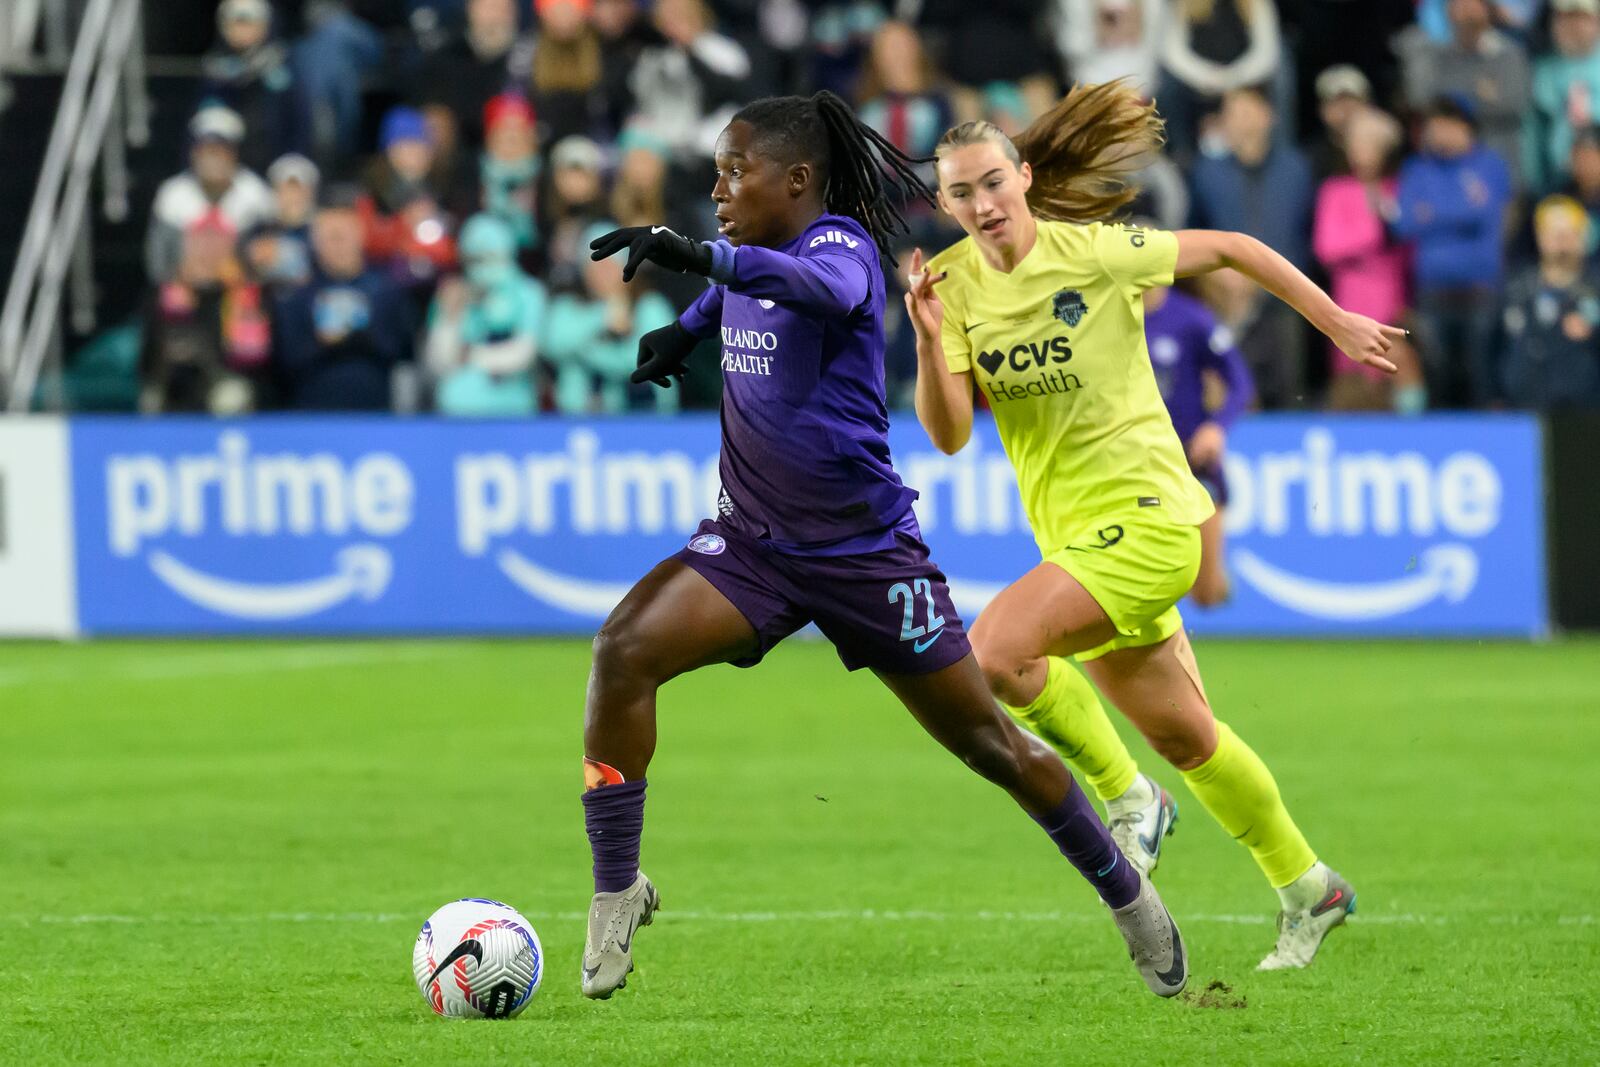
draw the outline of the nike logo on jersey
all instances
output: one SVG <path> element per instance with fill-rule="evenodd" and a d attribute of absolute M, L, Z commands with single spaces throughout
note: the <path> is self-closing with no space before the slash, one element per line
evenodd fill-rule
<path fill-rule="evenodd" d="M 978 322 L 969 324 L 964 327 L 964 332 L 970 334 L 975 329 L 988 324 L 988 320 Z"/>
<path fill-rule="evenodd" d="M 830 230 L 813 238 L 808 244 L 808 248 L 814 248 L 827 243 L 841 243 L 852 250 L 859 247 L 860 242 L 838 230 Z"/>

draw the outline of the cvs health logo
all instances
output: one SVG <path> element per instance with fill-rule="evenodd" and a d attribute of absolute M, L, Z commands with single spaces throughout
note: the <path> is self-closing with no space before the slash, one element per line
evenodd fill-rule
<path fill-rule="evenodd" d="M 378 450 L 345 457 L 326 450 L 256 450 L 247 431 L 227 430 L 210 435 L 205 447 L 111 453 L 104 459 L 105 533 L 112 559 L 140 564 L 169 593 L 209 613 L 247 622 L 265 623 L 307 619 L 346 603 L 377 602 L 390 586 L 395 564 L 385 541 L 405 531 L 413 523 L 415 488 L 411 470 L 396 455 Z"/>

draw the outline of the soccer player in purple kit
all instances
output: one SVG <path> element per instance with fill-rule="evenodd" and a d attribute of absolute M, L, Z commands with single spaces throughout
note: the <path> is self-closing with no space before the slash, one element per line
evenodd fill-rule
<path fill-rule="evenodd" d="M 677 675 L 717 662 L 751 667 L 785 637 L 813 620 L 850 669 L 871 668 L 930 734 L 971 768 L 1005 790 L 1032 816 L 1107 904 L 1144 982 L 1159 996 L 1180 992 L 1189 970 L 1180 934 L 1152 885 L 1118 850 L 1084 793 L 1052 749 L 1013 724 L 995 703 L 911 509 L 917 494 L 903 485 L 890 463 L 883 375 L 885 281 L 878 256 L 903 223 L 893 196 L 928 196 L 909 160 L 857 119 L 842 98 L 826 93 L 758 100 L 739 111 L 717 139 L 714 197 L 720 226 L 717 242 L 696 242 L 661 226 L 618 229 L 591 244 L 596 259 L 628 249 L 625 279 L 647 260 L 670 270 L 703 274 L 714 282 L 677 321 L 642 338 L 635 380 L 670 384 L 699 338 L 720 332 L 724 386 L 718 515 L 702 523 L 685 548 L 647 573 L 615 609 L 596 635 L 584 720 L 585 820 L 593 855 L 595 887 L 582 966 L 583 994 L 604 999 L 626 983 L 636 929 L 650 922 L 661 898 L 639 867 L 647 768 L 656 743 L 656 690 Z"/>
<path fill-rule="evenodd" d="M 1236 346 L 1231 331 L 1219 324 L 1203 302 L 1173 287 L 1155 286 L 1143 292 L 1145 334 L 1156 382 L 1194 476 L 1211 496 L 1216 511 L 1199 526 L 1201 549 L 1199 568 L 1188 598 L 1201 607 L 1213 607 L 1228 600 L 1230 586 L 1224 551 L 1224 511 L 1229 497 L 1223 463 L 1228 431 L 1255 395 L 1249 368 Z M 1214 410 L 1208 408 L 1206 377 L 1208 370 L 1221 381 L 1225 396 Z"/>

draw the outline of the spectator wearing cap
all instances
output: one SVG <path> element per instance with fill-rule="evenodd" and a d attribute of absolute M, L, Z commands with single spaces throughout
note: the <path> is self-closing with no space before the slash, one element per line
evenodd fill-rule
<path fill-rule="evenodd" d="M 534 110 L 525 97 L 515 93 L 505 93 L 491 99 L 484 109 L 484 126 L 488 134 L 480 159 L 481 208 L 511 228 L 519 249 L 525 250 L 539 246 L 539 235 L 536 225 L 541 158 Z"/>
<path fill-rule="evenodd" d="M 1477 140 L 1475 118 L 1467 97 L 1441 97 L 1430 106 L 1423 128 L 1421 151 L 1406 160 L 1401 169 L 1395 202 L 1383 206 L 1394 234 L 1413 243 L 1418 335 L 1432 406 L 1485 407 L 1496 395 L 1492 364 L 1496 310 L 1503 278 L 1502 235 L 1511 198 L 1510 173 L 1503 159 Z"/>
<path fill-rule="evenodd" d="M 147 276 L 155 284 L 172 278 L 181 258 L 184 231 L 215 209 L 235 233 L 245 232 L 272 215 L 273 195 L 263 178 L 239 164 L 239 146 L 245 131 L 238 114 L 220 105 L 201 108 L 189 122 L 189 169 L 164 181 L 156 192 L 146 239 L 145 255 Z"/>
<path fill-rule="evenodd" d="M 1224 95 L 1236 89 L 1267 84 L 1281 74 L 1283 48 L 1274 0 L 1169 0 L 1166 26 L 1161 49 L 1163 80 L 1157 95 L 1166 118 L 1170 146 L 1181 159 L 1193 154 L 1198 149 L 1202 116 L 1216 108 Z"/>
<path fill-rule="evenodd" d="M 619 158 L 613 181 L 610 202 L 611 214 L 621 226 L 649 225 L 666 217 L 665 193 L 667 173 L 666 146 L 639 128 L 629 128 L 619 136 L 616 147 Z"/>
<path fill-rule="evenodd" d="M 384 118 L 381 133 L 382 154 L 367 171 L 366 195 L 359 201 L 365 229 L 366 255 L 410 295 L 419 313 L 424 308 L 439 277 L 456 266 L 456 252 L 452 221 L 443 209 L 441 195 L 432 185 L 435 158 L 431 132 L 419 110 L 403 106 L 392 109 Z"/>
<path fill-rule="evenodd" d="M 309 110 L 292 67 L 287 46 L 272 38 L 271 9 L 266 0 L 225 0 L 217 10 L 219 40 L 202 60 L 201 99 L 216 99 L 240 114 L 248 134 L 240 148 L 241 162 L 259 172 L 284 153 L 304 151 L 309 145 Z"/>
<path fill-rule="evenodd" d="M 602 85 L 601 51 L 598 37 L 588 21 L 592 0 L 536 0 L 539 30 L 533 54 L 531 76 L 532 99 L 544 125 L 543 134 L 550 142 L 599 129 L 605 122 L 605 97 Z"/>
<path fill-rule="evenodd" d="M 274 311 L 274 352 L 291 407 L 309 410 L 389 410 L 394 367 L 411 357 L 411 321 L 402 292 L 385 274 L 368 266 L 363 250 L 363 221 L 357 208 L 358 190 L 338 187 L 324 191 L 323 204 L 312 219 L 313 269 L 309 283 L 280 295 Z"/>
<path fill-rule="evenodd" d="M 1396 119 L 1372 107 L 1362 107 L 1344 126 L 1343 140 L 1349 172 L 1328 177 L 1319 188 L 1314 217 L 1313 252 L 1329 277 L 1330 293 L 1340 307 L 1393 325 L 1407 316 L 1409 258 L 1406 248 L 1387 231 L 1381 205 L 1394 199 L 1399 189 L 1393 166 L 1395 152 L 1404 134 Z M 1341 410 L 1393 408 L 1409 412 L 1419 411 L 1425 399 L 1415 361 L 1392 349 L 1390 358 L 1402 367 L 1402 379 L 1391 384 L 1388 375 L 1345 358 L 1335 347 L 1329 346 L 1329 405 Z M 1395 349 L 1410 347 L 1398 341 Z"/>
<path fill-rule="evenodd" d="M 1494 28 L 1491 0 L 1450 0 L 1447 11 L 1451 35 L 1449 42 L 1439 43 L 1421 32 L 1402 36 L 1401 53 L 1405 101 L 1413 111 L 1423 111 L 1437 96 L 1460 93 L 1470 99 L 1477 116 L 1481 140 L 1512 167 L 1514 186 L 1519 182 L 1521 124 L 1531 95 L 1530 66 L 1519 42 Z"/>
<path fill-rule="evenodd" d="M 1072 82 L 1099 83 L 1126 77 L 1147 97 L 1154 96 L 1159 80 L 1159 51 L 1165 26 L 1165 0 L 1054 0 L 1056 45 Z"/>
<path fill-rule="evenodd" d="M 1557 188 L 1564 182 L 1574 134 L 1600 121 L 1600 0 L 1550 0 L 1553 53 L 1538 57 L 1533 68 L 1532 104 L 1524 123 L 1523 157 L 1526 181 L 1534 192 L 1542 192 Z"/>
<path fill-rule="evenodd" d="M 558 142 L 551 150 L 549 195 L 546 199 L 544 279 L 552 292 L 558 293 L 578 289 L 582 283 L 581 264 L 588 259 L 589 249 L 582 236 L 594 223 L 605 216 L 605 189 L 602 169 L 603 157 L 599 145 L 584 136 L 572 135 Z"/>
<path fill-rule="evenodd" d="M 423 358 L 434 383 L 435 408 L 444 414 L 470 416 L 515 416 L 532 414 L 537 408 L 532 371 L 546 325 L 547 292 L 540 282 L 522 272 L 516 263 L 517 239 L 509 226 L 493 215 L 479 214 L 466 221 L 461 234 L 463 275 L 446 279 L 439 287 L 428 316 Z"/>
<path fill-rule="evenodd" d="M 1228 150 L 1225 156 L 1202 158 L 1194 167 L 1192 178 L 1191 226 L 1244 232 L 1266 243 L 1303 269 L 1310 265 L 1309 239 L 1315 191 L 1307 158 L 1276 129 L 1274 108 L 1264 90 L 1243 87 L 1226 93 L 1218 125 Z M 1305 339 L 1297 316 L 1282 303 L 1269 298 L 1234 272 L 1220 272 L 1211 281 L 1222 319 L 1239 335 L 1241 349 L 1250 363 L 1263 407 L 1293 407 L 1304 402 Z"/>
<path fill-rule="evenodd" d="M 270 328 L 259 287 L 249 280 L 234 254 L 236 233 L 219 211 L 213 209 L 192 223 L 182 235 L 181 256 L 174 278 L 155 285 L 144 311 L 139 363 L 141 380 L 140 409 L 145 412 L 195 412 L 232 416 L 253 410 L 264 397 L 270 357 Z"/>
<path fill-rule="evenodd" d="M 320 184 L 320 173 L 313 162 L 303 155 L 289 154 L 275 161 L 266 172 L 276 198 L 274 215 L 245 234 L 242 244 L 246 262 L 254 277 L 272 287 L 297 287 L 309 279 L 311 267 L 310 224 Z"/>
<path fill-rule="evenodd" d="M 1541 201 L 1534 215 L 1539 260 L 1511 278 L 1501 310 L 1503 341 L 1499 368 L 1504 397 L 1513 406 L 1532 409 L 1600 408 L 1600 279 L 1584 263 L 1591 222 L 1583 207 L 1569 197 L 1557 195 Z"/>
<path fill-rule="evenodd" d="M 1330 177 L 1346 173 L 1349 168 L 1344 143 L 1347 126 L 1355 116 L 1370 106 L 1371 86 L 1365 74 L 1353 65 L 1341 64 L 1327 68 L 1318 75 L 1315 85 L 1323 136 L 1310 146 L 1308 153 L 1314 179 L 1319 185 Z"/>
<path fill-rule="evenodd" d="M 668 414 L 678 409 L 682 390 L 631 385 L 629 378 L 636 366 L 639 339 L 649 331 L 670 324 L 676 316 L 672 306 L 663 296 L 640 286 L 622 283 L 622 266 L 617 257 L 596 262 L 583 257 L 581 290 L 557 296 L 551 305 L 543 361 L 554 375 L 553 400 L 558 411 L 570 414 L 604 413 L 615 414 L 642 408 Z M 616 226 L 610 220 L 595 223 L 580 237 L 583 246 Z"/>
<path fill-rule="evenodd" d="M 473 156 L 485 145 L 485 108 L 492 98 L 527 84 L 532 62 L 533 38 L 520 30 L 516 0 L 468 0 L 466 25 L 461 33 L 425 60 L 420 73 L 418 103 L 445 105 L 457 118 L 463 149 Z"/>

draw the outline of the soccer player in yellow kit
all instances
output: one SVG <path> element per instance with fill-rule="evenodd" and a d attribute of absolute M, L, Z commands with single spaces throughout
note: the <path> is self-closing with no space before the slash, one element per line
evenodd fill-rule
<path fill-rule="evenodd" d="M 940 203 L 969 235 L 922 267 L 919 250 L 906 303 L 918 337 L 916 410 L 936 447 L 953 454 L 970 438 L 975 392 L 988 398 L 1043 560 L 997 596 L 972 627 L 971 641 L 994 694 L 1014 715 L 1060 749 L 1096 788 L 1124 854 L 1151 869 L 1177 810 L 1169 795 L 1135 767 L 1088 682 L 1062 658 L 1075 657 L 1099 689 L 1181 773 L 1195 795 L 1227 832 L 1246 846 L 1281 899 L 1277 943 L 1260 967 L 1271 970 L 1309 965 L 1326 934 L 1353 910 L 1356 895 L 1347 881 L 1319 860 L 1286 810 L 1273 777 L 1255 752 L 1213 715 L 1176 605 L 1195 580 L 1202 548 L 1198 527 L 1214 512 L 1210 498 L 1192 474 L 1159 394 L 1144 340 L 1141 292 L 1179 278 L 1231 266 L 1290 304 L 1355 359 L 1394 372 L 1384 353 L 1404 331 L 1343 310 L 1290 263 L 1250 236 L 1208 231 L 1164 232 L 1092 221 L 1111 217 L 1135 195 L 1120 179 L 1161 143 L 1160 118 L 1122 83 L 1078 87 L 1014 141 L 991 124 L 976 121 L 949 130 L 936 149 Z"/>

